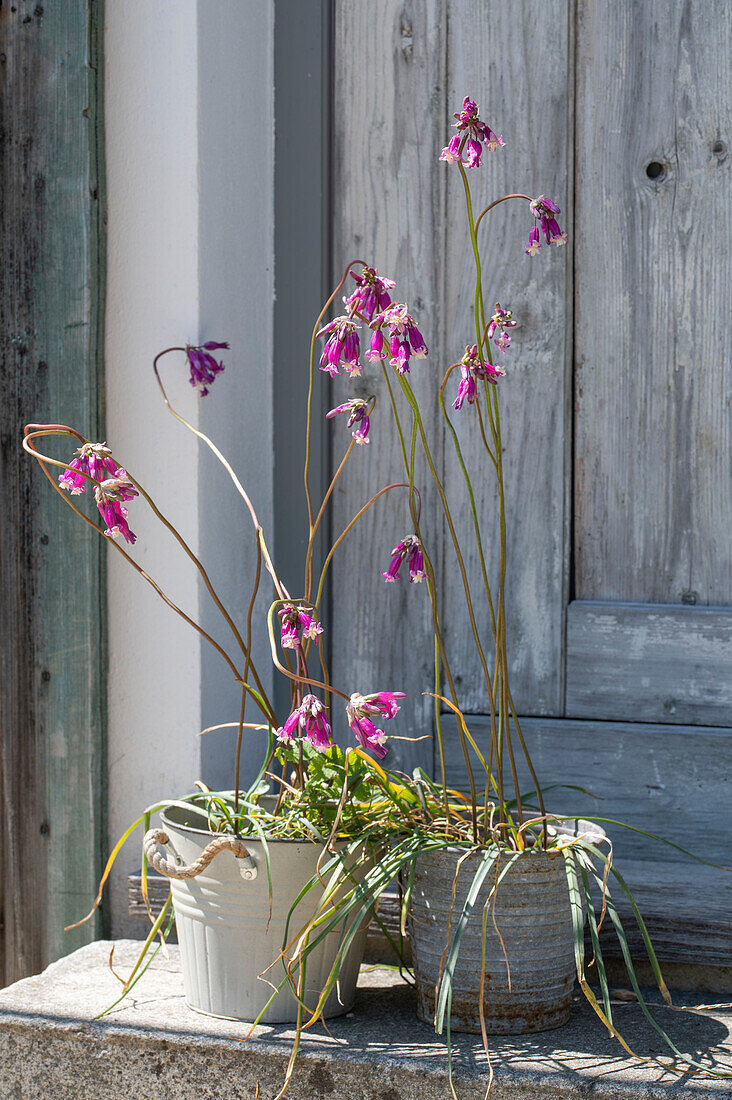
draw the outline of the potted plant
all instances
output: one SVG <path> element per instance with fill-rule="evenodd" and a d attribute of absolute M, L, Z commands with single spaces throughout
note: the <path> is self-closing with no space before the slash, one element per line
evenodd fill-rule
<path fill-rule="evenodd" d="M 186 993 L 190 1006 L 205 1013 L 258 1022 L 297 1022 L 305 1010 L 332 1017 L 351 1009 L 374 897 L 364 894 L 362 881 L 383 846 L 384 802 L 381 780 L 375 784 L 367 750 L 385 756 L 386 735 L 371 718 L 393 719 L 403 693 L 390 691 L 348 695 L 330 683 L 320 638 L 324 631 L 311 597 L 314 582 L 313 545 L 335 478 L 315 519 L 309 493 L 310 535 L 305 564 L 305 597 L 293 600 L 277 573 L 251 499 L 213 442 L 180 417 L 169 401 L 157 366 L 162 356 L 174 351 L 185 353 L 192 383 L 206 396 L 215 377 L 225 369 L 210 353 L 228 345 L 211 341 L 201 346 L 165 349 L 154 361 L 154 371 L 167 406 L 178 419 L 205 441 L 225 466 L 251 515 L 258 560 L 245 628 L 240 629 L 222 603 L 202 563 L 140 483 L 119 464 L 106 444 L 90 442 L 69 426 L 29 424 L 25 428 L 24 446 L 38 461 L 51 484 L 82 519 L 102 534 L 166 603 L 215 648 L 242 689 L 231 791 L 213 792 L 200 781 L 196 793 L 156 804 L 130 825 L 110 856 L 92 913 L 100 902 L 105 881 L 124 842 L 144 823 L 142 882 L 147 903 L 147 864 L 171 880 L 171 895 L 152 925 L 137 964 L 124 988 L 125 994 L 141 975 L 148 950 L 157 935 L 163 941 L 176 916 Z M 239 651 L 233 655 L 176 604 L 120 543 L 135 544 L 137 537 L 129 525 L 127 504 L 141 496 L 195 564 Z M 263 571 L 270 576 L 274 597 L 267 619 L 273 662 L 292 685 L 291 713 L 279 722 L 251 655 L 252 617 Z M 258 777 L 246 791 L 239 786 L 242 742 L 246 726 L 261 731 L 265 752 Z M 360 747 L 345 753 L 332 742 L 330 700 L 339 699 Z M 39 452 L 37 440 L 52 436 L 68 437 L 81 444 L 67 463 Z M 368 401 L 350 416 L 356 427 L 345 458 L 357 443 L 368 444 Z M 97 526 L 74 501 L 90 487 L 104 526 Z M 332 555 L 331 551 L 320 573 L 318 601 Z M 362 904 L 341 913 L 339 905 L 364 897 Z M 248 722 L 247 703 L 259 710 L 257 722 Z M 152 813 L 160 811 L 162 828 L 150 828 Z M 64 469 L 57 479 L 49 472 L 50 465 Z M 319 653 L 320 672 L 309 668 Z M 326 919 L 336 906 L 336 919 Z"/>
<path fill-rule="evenodd" d="M 528 256 L 565 242 L 554 201 L 517 193 L 496 199 L 474 216 L 468 172 L 505 143 L 480 119 L 477 103 L 465 97 L 453 136 L 439 158 L 456 167 L 463 184 L 475 272 L 474 313 L 464 352 L 434 390 L 464 483 L 480 566 L 479 586 L 491 619 L 490 647 L 480 635 L 453 502 L 441 481 L 410 374 L 412 364 L 429 356 L 425 339 L 405 303 L 391 299 L 396 284 L 363 260 L 351 260 L 312 328 L 304 480 L 309 522 L 301 593 L 291 595 L 279 576 L 253 502 L 217 445 L 175 411 L 161 377 L 160 362 L 168 354 L 185 356 L 192 384 L 205 396 L 224 367 L 212 353 L 228 346 L 218 342 L 164 349 L 152 365 L 166 406 L 222 463 L 252 520 L 257 565 L 245 624 L 237 624 L 222 603 L 203 565 L 143 487 L 107 449 L 63 425 L 27 425 L 24 446 L 73 509 L 113 544 L 164 601 L 215 647 L 242 690 L 232 790 L 217 793 L 206 788 L 150 807 L 127 831 L 111 854 L 98 897 L 121 845 L 140 823 L 144 823 L 143 893 L 149 863 L 172 880 L 172 897 L 155 920 L 125 991 L 140 977 L 155 937 L 163 938 L 176 912 L 189 1002 L 203 1011 L 252 1020 L 297 1020 L 298 1028 L 351 1007 L 365 929 L 380 895 L 398 875 L 402 891 L 402 928 L 410 928 L 420 1016 L 444 1027 L 493 1032 L 557 1027 L 567 1018 L 575 974 L 601 1021 L 627 1047 L 614 1026 L 598 931 L 607 915 L 616 929 L 633 988 L 651 1022 L 686 1066 L 705 1069 L 676 1050 L 643 1002 L 609 881 L 629 896 L 659 987 L 670 1002 L 644 923 L 611 854 L 601 823 L 547 811 L 511 695 L 506 640 L 507 531 L 499 386 L 506 373 L 493 357 L 508 352 L 515 320 L 499 303 L 491 316 L 485 309 L 478 231 L 491 210 L 508 199 L 529 203 Z M 321 601 L 331 561 L 360 520 L 387 493 L 401 494 L 412 530 L 395 543 L 383 580 L 393 584 L 405 567 L 411 584 L 423 583 L 432 612 L 435 677 L 424 689 L 435 698 L 434 729 L 441 767 L 436 778 L 418 769 L 411 778 L 388 772 L 386 722 L 396 717 L 403 694 L 397 690 L 347 691 L 331 683 L 322 643 Z M 365 359 L 378 367 L 402 457 L 404 478 L 386 485 L 367 501 L 333 543 L 316 574 L 315 543 L 329 500 L 354 450 L 366 451 L 376 398 L 354 398 L 331 408 L 326 417 L 345 419 L 352 438 L 319 506 L 311 498 L 309 465 L 318 336 L 324 341 L 318 364 L 321 373 L 359 375 Z M 418 446 L 427 460 L 462 581 L 471 632 L 482 666 L 490 717 L 490 742 L 481 749 L 464 718 L 438 611 L 439 581 L 421 529 L 421 498 L 414 478 Z M 125 505 L 141 497 L 194 563 L 231 633 L 234 656 L 181 610 L 121 543 L 134 544 Z M 445 397 L 459 371 L 451 408 L 472 419 L 498 490 L 499 562 L 491 585 L 471 477 Z M 251 655 L 252 620 L 264 573 L 273 592 L 267 620 L 272 661 L 291 686 L 290 713 L 277 715 Z M 468 778 L 466 793 L 447 787 L 442 723 L 445 712 L 455 716 Z M 239 784 L 242 736 L 247 725 L 262 733 L 263 763 L 256 782 L 244 791 Z M 37 440 L 49 435 L 73 437 L 80 445 L 70 462 L 40 452 Z M 601 988 L 599 1001 L 586 979 L 584 947 L 586 920 Z M 89 520 L 72 498 L 91 487 L 104 526 Z M 356 742 L 344 751 L 333 744 L 332 723 L 348 724 Z M 326 321 L 327 312 L 350 278 L 344 311 Z M 517 755 L 524 757 L 534 789 L 520 790 Z M 162 809 L 162 829 L 150 829 L 152 812 Z M 362 331 L 368 332 L 369 348 L 361 355 Z"/>

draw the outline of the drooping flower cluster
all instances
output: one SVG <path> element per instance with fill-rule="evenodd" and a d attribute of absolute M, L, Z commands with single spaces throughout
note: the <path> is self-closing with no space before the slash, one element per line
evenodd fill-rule
<path fill-rule="evenodd" d="M 384 758 L 388 751 L 385 744 L 387 736 L 383 730 L 376 727 L 372 719 L 378 716 L 392 719 L 400 709 L 397 700 L 407 697 L 402 692 L 381 692 L 365 696 L 358 693 L 353 693 L 346 707 L 349 724 L 363 748 L 370 750 L 379 758 Z"/>
<path fill-rule="evenodd" d="M 105 536 L 114 538 L 121 534 L 130 543 L 137 541 L 126 520 L 127 510 L 121 505 L 139 495 L 124 469 L 116 465 L 111 456 L 111 452 L 105 443 L 85 443 L 75 452 L 78 456 L 69 463 L 70 469 L 65 470 L 58 478 L 59 486 L 73 495 L 79 495 L 85 492 L 87 479 L 95 481 L 94 494 L 98 509 L 106 524 Z"/>
<path fill-rule="evenodd" d="M 357 282 L 357 287 L 350 296 L 343 298 L 344 303 L 354 310 L 358 310 L 370 323 L 377 309 L 384 311 L 391 303 L 391 298 L 387 291 L 393 289 L 396 285 L 393 280 L 380 276 L 375 268 L 364 266 L 360 274 L 351 271 L 350 275 Z"/>
<path fill-rule="evenodd" d="M 479 106 L 466 95 L 460 113 L 455 114 L 457 132 L 442 151 L 439 159 L 451 163 L 460 161 L 466 168 L 479 167 L 484 146 L 492 152 L 505 145 L 503 137 L 495 135 L 488 125 L 479 119 Z"/>
<path fill-rule="evenodd" d="M 88 477 L 100 483 L 107 477 L 117 478 L 122 473 L 111 458 L 111 450 L 103 443 L 86 443 L 75 452 L 79 457 L 74 459 L 68 464 L 71 468 L 64 471 L 58 478 L 59 485 L 73 495 L 81 495 L 85 490 Z"/>
<path fill-rule="evenodd" d="M 293 649 L 301 647 L 301 639 L 300 634 L 302 631 L 302 639 L 312 640 L 317 646 L 319 637 L 323 632 L 323 628 L 319 621 L 310 615 L 304 607 L 286 603 L 278 612 L 281 623 L 281 635 L 280 642 L 283 649 Z"/>
<path fill-rule="evenodd" d="M 136 536 L 129 527 L 127 520 L 128 510 L 124 507 L 122 502 L 129 501 L 138 495 L 138 491 L 128 479 L 125 470 L 118 471 L 121 476 L 103 481 L 100 485 L 96 486 L 94 492 L 95 500 L 100 513 L 106 524 L 105 536 L 115 538 L 121 534 L 129 544 L 135 544 Z"/>
<path fill-rule="evenodd" d="M 186 353 L 190 370 L 190 385 L 199 388 L 201 396 L 206 396 L 209 392 L 210 385 L 214 382 L 217 375 L 223 372 L 225 368 L 223 362 L 217 362 L 210 352 L 229 348 L 229 342 L 208 341 L 202 345 L 198 346 L 186 345 Z"/>
<path fill-rule="evenodd" d="M 317 337 L 328 336 L 319 363 L 320 369 L 333 377 L 339 374 L 339 364 L 342 363 L 347 372 L 353 377 L 360 375 L 362 368 L 359 358 L 360 352 L 360 344 L 357 324 L 351 317 L 343 315 L 336 318 L 327 324 L 317 333 Z"/>
<path fill-rule="evenodd" d="M 283 727 L 277 728 L 276 735 L 280 741 L 291 744 L 295 741 L 296 736 L 305 737 L 315 749 L 322 752 L 328 749 L 332 743 L 332 731 L 324 705 L 318 698 L 311 694 L 306 694 L 302 700 L 301 704 L 290 714 Z"/>
<path fill-rule="evenodd" d="M 527 255 L 534 255 L 542 249 L 539 228 L 544 235 L 547 244 L 564 245 L 567 240 L 567 232 L 562 232 L 556 218 L 561 212 L 560 208 L 543 194 L 530 202 L 530 210 L 534 217 L 535 221 L 529 233 L 529 239 L 525 247 Z"/>
<path fill-rule="evenodd" d="M 421 543 L 417 535 L 409 535 L 394 547 L 390 564 L 387 570 L 380 573 L 387 582 L 394 582 L 401 579 L 399 570 L 404 560 L 408 558 L 409 577 L 410 583 L 418 583 L 425 579 L 427 575 L 425 571 Z"/>
<path fill-rule="evenodd" d="M 511 336 L 508 330 L 516 326 L 517 322 L 512 319 L 512 311 L 501 309 L 500 304 L 496 302 L 496 311 L 492 317 L 487 332 L 488 339 L 494 339 L 501 352 L 505 352 L 510 348 L 511 340 Z"/>
<path fill-rule="evenodd" d="M 390 364 L 401 374 L 409 373 L 409 360 L 412 355 L 417 359 L 426 358 L 428 349 L 413 317 L 409 312 L 406 304 L 394 303 L 387 309 L 378 314 L 372 321 L 371 326 L 374 330 L 369 351 L 365 353 L 367 358 L 373 361 L 383 360 L 387 357 L 383 329 L 387 330 L 389 337 Z"/>
<path fill-rule="evenodd" d="M 326 414 L 326 418 L 330 419 L 343 412 L 348 412 L 349 416 L 346 427 L 350 428 L 356 425 L 355 429 L 352 433 L 353 438 L 358 444 L 369 445 L 368 434 L 370 423 L 367 411 L 368 407 L 368 402 L 362 399 L 352 399 L 332 409 Z"/>
<path fill-rule="evenodd" d="M 498 377 L 505 377 L 505 372 L 499 364 L 492 364 L 487 361 L 481 363 L 478 353 L 478 346 L 474 344 L 465 348 L 465 353 L 460 363 L 461 377 L 456 398 L 452 406 L 457 410 L 461 410 L 466 399 L 470 405 L 475 404 L 477 389 L 477 380 L 485 378 L 493 384 L 497 384 Z"/>

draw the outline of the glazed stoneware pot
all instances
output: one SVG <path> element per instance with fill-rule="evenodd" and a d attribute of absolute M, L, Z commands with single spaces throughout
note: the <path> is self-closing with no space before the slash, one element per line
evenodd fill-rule
<path fill-rule="evenodd" d="M 495 1034 L 541 1031 L 559 1027 L 568 1020 L 576 972 L 575 967 L 573 921 L 563 852 L 553 849 L 522 852 L 505 873 L 488 908 L 484 963 L 482 910 L 497 876 L 493 868 L 486 876 L 461 939 L 452 988 L 451 1027 L 455 1031 L 481 1032 L 480 1003 L 481 969 L 484 964 L 484 1018 L 487 1032 Z M 415 866 L 409 912 L 409 936 L 413 958 L 420 1020 L 434 1023 L 437 981 L 449 934 L 453 936 L 465 900 L 482 856 L 476 852 L 464 859 L 459 869 L 454 907 L 452 893 L 459 860 L 466 850 L 448 847 L 418 856 Z M 509 858 L 506 854 L 498 865 L 503 870 Z M 452 905 L 453 911 L 448 934 L 448 919 Z"/>

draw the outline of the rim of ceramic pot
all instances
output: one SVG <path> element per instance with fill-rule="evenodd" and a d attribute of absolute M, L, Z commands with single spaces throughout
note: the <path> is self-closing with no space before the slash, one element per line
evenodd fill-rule
<path fill-rule="evenodd" d="M 607 833 L 599 823 L 582 818 L 575 820 L 559 819 L 551 824 L 556 832 L 562 837 L 575 838 L 582 836 L 586 837 L 596 844 L 607 840 Z M 470 851 L 470 845 L 447 844 L 423 854 L 425 857 L 439 853 L 454 855 L 464 854 Z M 537 847 L 523 850 L 519 853 L 514 853 L 522 856 L 541 855 L 561 855 L 562 849 L 556 847 L 547 849 Z M 488 846 L 482 846 L 471 853 L 471 857 L 478 857 L 482 851 L 488 850 Z M 504 849 L 508 855 L 510 849 Z"/>

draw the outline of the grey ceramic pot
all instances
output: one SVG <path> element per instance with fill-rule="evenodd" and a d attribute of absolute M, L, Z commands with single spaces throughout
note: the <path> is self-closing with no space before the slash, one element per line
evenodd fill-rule
<path fill-rule="evenodd" d="M 486 1032 L 495 1034 L 533 1032 L 559 1027 L 568 1020 L 575 977 L 573 922 L 563 854 L 558 850 L 522 852 L 497 886 L 492 920 L 490 902 L 485 949 L 484 1013 Z M 458 860 L 465 850 L 445 849 L 419 855 L 415 867 L 409 917 L 409 937 L 412 949 L 420 1019 L 432 1023 L 435 1015 L 436 989 L 441 959 L 448 940 L 448 921 Z M 496 876 L 492 869 L 485 879 L 461 939 L 458 959 L 453 979 L 451 1026 L 456 1031 L 479 1032 L 481 1028 L 479 1007 L 483 935 L 482 912 Z M 461 863 L 449 935 L 453 935 L 481 856 L 476 852 Z"/>

